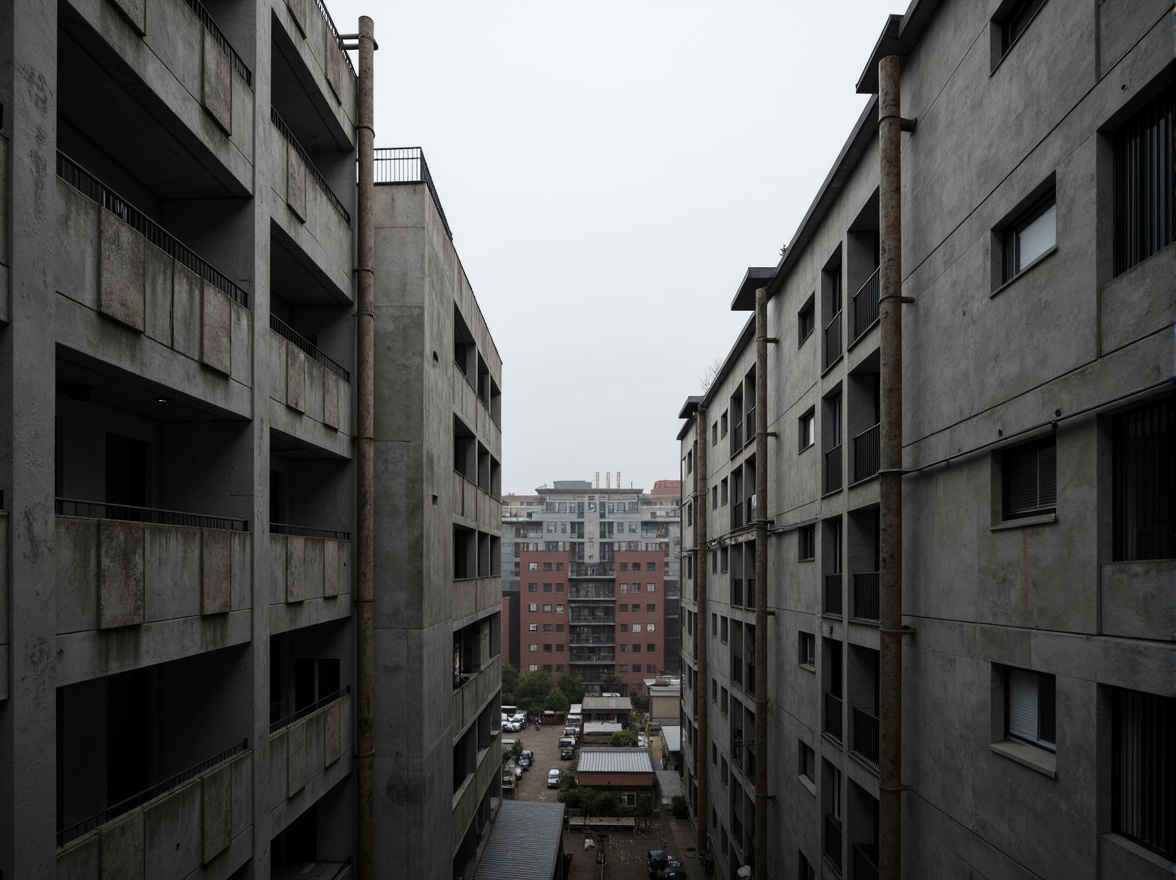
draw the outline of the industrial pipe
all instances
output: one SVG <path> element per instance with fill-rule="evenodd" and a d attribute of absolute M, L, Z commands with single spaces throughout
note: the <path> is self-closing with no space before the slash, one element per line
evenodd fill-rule
<path fill-rule="evenodd" d="M 374 270 L 373 266 L 374 244 L 373 211 L 374 179 L 374 22 L 364 15 L 359 20 L 359 61 L 357 107 L 358 161 L 357 275 L 357 378 L 357 582 L 356 586 L 357 718 L 357 875 L 360 880 L 373 880 L 374 874 L 374 592 Z"/>
<path fill-rule="evenodd" d="M 698 727 L 696 744 L 697 800 L 696 821 L 697 853 L 709 852 L 707 823 L 709 814 L 708 802 L 709 732 L 709 701 L 708 697 L 709 675 L 707 668 L 708 645 L 707 574 L 707 409 L 700 403 L 696 415 L 695 445 L 697 449 L 695 457 L 694 510 L 695 520 L 695 574 L 698 592 L 697 598 L 698 618 L 695 623 L 698 636 L 697 666 Z"/>
<path fill-rule="evenodd" d="M 756 438 L 755 442 L 756 470 L 755 490 L 756 496 L 755 532 L 756 536 L 755 571 L 755 641 L 754 652 L 756 671 L 755 689 L 754 770 L 755 800 L 754 835 L 754 864 L 755 878 L 767 877 L 767 813 L 768 803 L 767 780 L 768 662 L 767 658 L 768 550 L 767 516 L 768 506 L 768 432 L 767 393 L 768 381 L 767 358 L 768 337 L 767 328 L 767 289 L 761 286 L 756 292 L 755 313 L 756 343 Z"/>

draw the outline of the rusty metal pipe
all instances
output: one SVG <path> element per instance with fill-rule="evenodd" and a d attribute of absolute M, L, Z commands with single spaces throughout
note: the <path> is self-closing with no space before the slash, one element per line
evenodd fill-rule
<path fill-rule="evenodd" d="M 902 473 L 902 341 L 901 310 L 901 131 L 907 127 L 900 113 L 900 69 L 898 56 L 888 56 L 879 61 L 880 251 L 879 293 L 880 307 L 880 333 L 881 457 L 879 525 L 880 625 L 879 878 L 897 880 L 901 875 L 902 711 Z"/>
<path fill-rule="evenodd" d="M 373 211 L 374 179 L 374 22 L 369 16 L 359 18 L 359 60 L 357 109 L 358 161 L 357 282 L 357 368 L 356 385 L 357 407 L 356 451 L 357 467 L 357 541 L 356 628 L 357 728 L 357 875 L 360 880 L 372 880 L 374 873 L 374 558 L 374 242 Z"/>
<path fill-rule="evenodd" d="M 768 672 L 767 647 L 768 559 L 767 534 L 768 489 L 767 351 L 768 345 L 767 310 L 767 288 L 761 287 L 756 290 L 755 318 L 756 330 L 756 438 L 755 442 L 756 470 L 755 490 L 756 494 L 755 613 L 755 638 L 754 653 L 756 669 L 754 746 L 755 764 L 754 870 L 756 878 L 767 877 L 767 820 L 768 798 L 767 784 Z"/>
<path fill-rule="evenodd" d="M 708 850 L 708 824 L 709 710 L 709 674 L 707 670 L 708 643 L 707 574 L 707 412 L 705 406 L 699 405 L 696 416 L 695 443 L 697 451 L 695 457 L 694 506 L 695 514 L 695 572 L 698 590 L 696 627 L 698 632 L 698 718 L 696 771 L 698 790 L 696 819 L 696 852 L 701 853 Z"/>

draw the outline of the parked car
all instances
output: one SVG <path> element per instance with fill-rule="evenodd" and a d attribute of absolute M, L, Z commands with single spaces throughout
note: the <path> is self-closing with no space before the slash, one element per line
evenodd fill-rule
<path fill-rule="evenodd" d="M 560 760 L 570 760 L 574 757 L 575 749 L 569 746 L 564 746 L 560 748 Z"/>
<path fill-rule="evenodd" d="M 518 760 L 518 765 L 524 770 L 529 770 L 532 765 L 534 760 L 534 756 L 532 750 L 523 750 Z"/>
<path fill-rule="evenodd" d="M 503 790 L 514 790 L 516 783 L 513 774 L 508 773 L 503 775 L 501 782 L 501 786 Z"/>
<path fill-rule="evenodd" d="M 664 850 L 653 850 L 647 852 L 647 866 L 650 877 L 657 878 L 674 878 L 674 880 L 684 880 L 685 875 L 680 862 Z"/>
<path fill-rule="evenodd" d="M 558 768 L 552 768 L 549 772 L 547 782 L 548 789 L 555 788 L 559 788 L 561 772 Z"/>

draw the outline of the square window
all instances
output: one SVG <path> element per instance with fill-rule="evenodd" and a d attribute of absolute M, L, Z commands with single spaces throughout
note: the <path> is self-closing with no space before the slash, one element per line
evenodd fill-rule
<path fill-rule="evenodd" d="M 631 609 L 632 613 L 641 613 L 641 607 L 639 603 L 634 603 Z"/>
<path fill-rule="evenodd" d="M 628 645 L 627 643 L 623 643 L 620 645 L 620 649 L 621 653 L 628 653 Z"/>
<path fill-rule="evenodd" d="M 528 592 L 538 592 L 538 583 L 528 583 Z"/>
<path fill-rule="evenodd" d="M 1116 416 L 1113 421 L 1112 442 L 1112 498 L 1113 560 L 1118 561 L 1156 560 L 1176 558 L 1176 397 L 1169 396 Z"/>
<path fill-rule="evenodd" d="M 555 626 L 555 632 L 560 633 L 564 632 L 564 623 L 556 623 Z"/>
<path fill-rule="evenodd" d="M 552 653 L 552 643 L 547 643 L 543 645 L 543 649 L 544 653 Z"/>
<path fill-rule="evenodd" d="M 622 561 L 620 564 L 620 570 L 627 572 L 628 570 L 628 562 Z"/>
<path fill-rule="evenodd" d="M 1055 438 L 1051 436 L 1045 440 L 1015 447 L 1002 453 L 1003 518 L 1008 519 L 1052 512 L 1056 506 L 1057 483 L 1056 474 L 1056 449 Z"/>
<path fill-rule="evenodd" d="M 537 632 L 539 624 L 535 623 L 530 623 L 528 626 L 528 630 L 531 632 Z"/>
<path fill-rule="evenodd" d="M 1172 760 L 1172 744 L 1176 739 L 1176 698 L 1115 689 L 1112 696 L 1112 798 L 1113 827 L 1116 832 L 1171 860 L 1176 859 L 1176 836 L 1172 821 L 1176 804 L 1176 761 Z"/>
<path fill-rule="evenodd" d="M 802 307 L 798 313 L 798 348 L 802 345 L 812 333 L 815 328 L 815 294 L 810 296 L 806 303 Z"/>
<path fill-rule="evenodd" d="M 656 583 L 646 583 L 646 592 L 656 592 Z"/>
<path fill-rule="evenodd" d="M 647 623 L 646 626 L 646 631 L 651 633 L 655 631 L 655 623 Z"/>
<path fill-rule="evenodd" d="M 535 603 L 530 603 L 528 606 L 528 612 L 538 612 L 538 605 Z"/>
<path fill-rule="evenodd" d="M 799 641 L 798 660 L 801 665 L 811 666 L 815 667 L 815 634 L 800 632 L 799 635 Z"/>
<path fill-rule="evenodd" d="M 556 565 L 556 571 L 563 571 L 564 569 L 564 563 L 562 562 L 557 562 Z"/>
<path fill-rule="evenodd" d="M 798 538 L 798 561 L 811 561 L 815 559 L 815 541 L 816 529 L 815 524 L 802 527 L 797 530 Z"/>
<path fill-rule="evenodd" d="M 1056 748 L 1055 721 L 1056 717 L 1055 702 L 1056 681 L 1054 676 L 1011 667 L 1006 669 L 1006 735 L 1044 747 L 1052 751 Z"/>
<path fill-rule="evenodd" d="M 649 653 L 656 653 L 656 645 L 653 643 L 648 643 L 646 646 L 646 651 Z"/>
<path fill-rule="evenodd" d="M 546 622 L 543 626 L 543 631 L 546 632 L 552 632 L 552 624 Z"/>
<path fill-rule="evenodd" d="M 564 593 L 564 585 L 561 581 L 556 584 L 556 593 Z"/>
<path fill-rule="evenodd" d="M 628 624 L 622 623 L 618 623 L 618 632 L 628 632 Z"/>
<path fill-rule="evenodd" d="M 620 668 L 620 672 L 622 673 L 626 673 L 630 670 L 627 664 L 621 664 Z"/>
<path fill-rule="evenodd" d="M 653 572 L 657 571 L 657 566 L 656 562 L 646 562 L 646 571 Z"/>
<path fill-rule="evenodd" d="M 543 583 L 543 592 L 548 593 L 552 592 L 552 583 Z"/>
<path fill-rule="evenodd" d="M 528 571 L 538 571 L 538 562 L 529 562 L 528 565 Z"/>
<path fill-rule="evenodd" d="M 1001 34 L 1001 55 L 1005 54 L 1028 27 L 1033 18 L 1044 4 L 1045 0 L 1018 0 L 1004 16 L 1000 24 Z"/>
<path fill-rule="evenodd" d="M 628 603 L 622 603 L 619 607 L 619 612 L 624 613 L 628 611 Z"/>
<path fill-rule="evenodd" d="M 552 562 L 543 562 L 543 571 L 552 571 Z"/>
<path fill-rule="evenodd" d="M 555 610 L 557 614 L 563 614 L 565 605 L 560 604 L 555 605 Z"/>
<path fill-rule="evenodd" d="M 1141 109 L 1114 133 L 1114 274 L 1120 274 L 1176 240 L 1176 197 L 1172 163 L 1172 147 L 1176 126 L 1176 84 L 1171 84 L 1155 99 Z"/>
<path fill-rule="evenodd" d="M 632 653 L 639 653 L 642 651 L 642 647 L 641 643 L 633 643 L 632 648 Z"/>
<path fill-rule="evenodd" d="M 528 647 L 528 652 L 538 652 L 538 643 L 530 643 Z"/>
<path fill-rule="evenodd" d="M 814 445 L 815 441 L 815 410 L 811 409 L 800 417 L 798 424 L 798 450 L 802 451 Z"/>
<path fill-rule="evenodd" d="M 528 672 L 536 672 L 539 668 L 537 664 L 528 664 Z"/>
<path fill-rule="evenodd" d="M 1007 282 L 1056 246 L 1056 196 L 1051 192 L 1046 198 L 1036 204 L 1005 229 L 1003 235 L 1004 242 L 1003 281 Z"/>
<path fill-rule="evenodd" d="M 809 746 L 802 741 L 799 741 L 799 775 L 815 783 L 815 751 Z"/>
<path fill-rule="evenodd" d="M 548 604 L 544 604 L 543 607 L 543 611 L 546 613 L 550 613 L 552 610 L 552 605 Z"/>
<path fill-rule="evenodd" d="M 656 613 L 656 604 L 650 604 L 646 603 L 646 611 L 649 613 Z"/>

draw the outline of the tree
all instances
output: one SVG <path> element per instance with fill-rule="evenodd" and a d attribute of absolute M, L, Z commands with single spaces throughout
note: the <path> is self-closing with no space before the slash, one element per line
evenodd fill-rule
<path fill-rule="evenodd" d="M 544 701 L 551 689 L 551 678 L 550 673 L 540 670 L 525 674 L 520 678 L 515 694 L 517 704 L 526 712 L 538 715 L 542 710 Z"/>
<path fill-rule="evenodd" d="M 722 370 L 723 363 L 723 359 L 716 357 L 712 362 L 705 367 L 699 378 L 702 392 L 707 391 Z"/>
<path fill-rule="evenodd" d="M 612 733 L 610 740 L 610 746 L 615 747 L 628 747 L 637 745 L 637 739 L 631 730 L 626 729 Z"/>
<path fill-rule="evenodd" d="M 556 687 L 551 687 L 543 701 L 542 708 L 544 711 L 567 712 L 570 704 L 568 699 L 562 690 Z"/>
<path fill-rule="evenodd" d="M 520 678 L 519 670 L 508 663 L 503 663 L 501 669 L 501 683 L 502 703 L 508 705 L 516 705 L 515 696 L 517 691 Z"/>
<path fill-rule="evenodd" d="M 624 693 L 626 686 L 622 680 L 614 673 L 607 676 L 603 679 L 601 687 L 603 693 Z"/>
<path fill-rule="evenodd" d="M 649 710 L 649 697 L 645 696 L 631 696 L 631 701 L 634 711 L 639 713 L 646 714 Z"/>
<path fill-rule="evenodd" d="M 585 693 L 584 685 L 579 675 L 573 671 L 569 671 L 562 674 L 559 678 L 558 683 L 558 687 L 564 694 L 567 698 L 569 704 L 582 703 Z"/>

